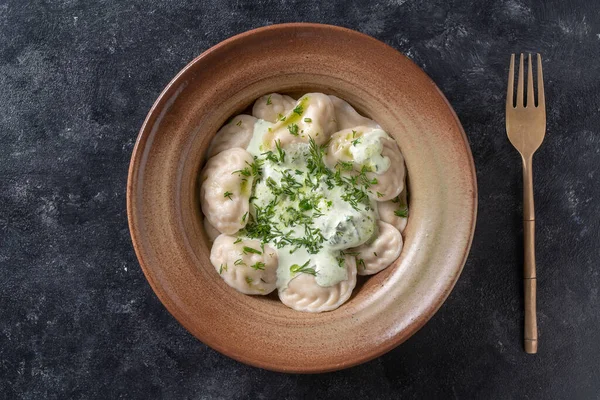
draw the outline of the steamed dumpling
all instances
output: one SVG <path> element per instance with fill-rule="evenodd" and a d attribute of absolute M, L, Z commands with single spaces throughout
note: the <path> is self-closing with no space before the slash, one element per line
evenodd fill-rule
<path fill-rule="evenodd" d="M 374 121 L 361 115 L 347 102 L 333 95 L 329 95 L 330 98 L 334 107 L 335 118 L 337 123 L 337 130 L 343 130 L 359 126 L 363 126 L 373 128 L 380 128 L 380 126 Z"/>
<path fill-rule="evenodd" d="M 355 258 L 346 254 L 345 259 L 345 266 L 347 269 L 347 279 L 328 287 L 323 287 L 317 284 L 315 276 L 305 273 L 300 273 L 291 280 L 285 288 L 280 288 L 279 293 L 280 300 L 287 306 L 297 311 L 312 312 L 321 312 L 333 310 L 337 308 L 349 299 L 356 284 L 356 277 L 357 271 Z"/>
<path fill-rule="evenodd" d="M 221 233 L 234 234 L 246 225 L 249 208 L 249 199 L 251 192 L 253 176 L 245 176 L 237 171 L 247 168 L 254 160 L 250 153 L 240 148 L 232 148 L 224 151 L 209 159 L 201 174 L 200 200 L 202 211 L 209 223 Z"/>
<path fill-rule="evenodd" d="M 402 233 L 407 225 L 408 216 L 403 216 L 408 214 L 407 195 L 406 184 L 405 188 L 399 196 L 391 200 L 377 203 L 378 207 L 378 213 L 381 220 L 392 225 Z"/>
<path fill-rule="evenodd" d="M 242 114 L 235 117 L 228 123 L 219 130 L 213 139 L 209 147 L 208 153 L 208 157 L 211 157 L 225 150 L 233 148 L 246 148 L 248 145 L 252 137 L 254 129 L 254 125 L 257 120 L 255 117 L 248 115 Z"/>
<path fill-rule="evenodd" d="M 401 252 L 403 244 L 402 236 L 398 230 L 391 225 L 382 221 L 378 221 L 378 227 L 379 231 L 376 237 L 372 240 L 351 250 L 358 253 L 356 256 L 358 273 L 360 275 L 371 275 L 381 271 L 394 262 L 399 256 Z"/>
<path fill-rule="evenodd" d="M 398 196 L 404 187 L 405 173 L 404 159 L 395 141 L 391 138 L 382 129 L 360 126 L 339 131 L 333 134 L 330 141 L 325 159 L 330 168 L 336 168 L 339 162 L 351 164 L 352 174 L 357 174 L 364 169 L 371 172 L 365 172 L 369 181 L 375 182 L 369 186 L 371 197 L 379 201 L 386 201 Z"/>
<path fill-rule="evenodd" d="M 264 95 L 255 101 L 252 111 L 252 115 L 257 118 L 273 123 L 276 123 L 280 117 L 289 113 L 296 105 L 296 101 L 289 96 L 276 93 L 270 93 L 272 94 Z"/>
<path fill-rule="evenodd" d="M 404 159 L 395 140 L 391 139 L 382 140 L 383 146 L 382 156 L 390 158 L 390 165 L 387 171 L 382 174 L 366 173 L 370 179 L 376 178 L 378 183 L 371 186 L 371 191 L 378 194 L 373 197 L 378 201 L 386 201 L 394 198 L 400 194 L 404 189 L 404 185 L 406 172 L 404 163 Z"/>
<path fill-rule="evenodd" d="M 233 288 L 244 294 L 261 295 L 269 294 L 276 288 L 278 259 L 277 252 L 268 245 L 261 247 L 260 242 L 255 240 L 241 240 L 229 235 L 222 234 L 216 238 L 212 247 L 210 258 L 211 262 L 224 281 Z"/>
<path fill-rule="evenodd" d="M 321 145 L 326 143 L 331 135 L 336 129 L 336 125 L 333 105 L 331 100 L 328 96 L 321 93 L 310 93 L 301 97 L 296 103 L 293 109 L 286 114 L 284 119 L 280 119 L 264 136 L 263 141 L 266 148 L 274 149 L 278 140 L 282 148 L 292 143 L 308 143 L 311 136 L 317 144 Z"/>

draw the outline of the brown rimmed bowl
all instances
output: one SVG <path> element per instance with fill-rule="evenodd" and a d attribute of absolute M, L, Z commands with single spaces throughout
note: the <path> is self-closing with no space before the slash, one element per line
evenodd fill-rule
<path fill-rule="evenodd" d="M 426 323 L 444 302 L 458 278 L 467 257 L 475 227 L 477 195 L 475 170 L 469 146 L 460 123 L 448 102 L 430 78 L 406 57 L 390 47 L 364 34 L 334 26 L 298 23 L 269 26 L 240 34 L 213 47 L 192 61 L 168 84 L 151 109 L 140 131 L 130 164 L 127 191 L 128 220 L 135 251 L 147 279 L 158 297 L 177 320 L 201 341 L 220 352 L 239 361 L 271 370 L 308 373 L 338 370 L 370 360 L 399 345 Z M 215 271 L 209 260 L 210 244 L 203 229 L 198 194 L 198 174 L 205 161 L 205 153 L 211 139 L 226 120 L 250 106 L 256 98 L 269 92 L 302 93 L 317 91 L 339 96 L 376 121 L 397 140 L 405 158 L 409 177 L 410 213 L 402 255 L 392 266 L 363 282 L 348 302 L 335 311 L 318 314 L 303 313 L 289 309 L 272 296 L 246 296 L 228 287 Z"/>

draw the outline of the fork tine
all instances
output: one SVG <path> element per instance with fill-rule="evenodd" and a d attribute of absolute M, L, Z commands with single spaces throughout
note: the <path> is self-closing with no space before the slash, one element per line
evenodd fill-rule
<path fill-rule="evenodd" d="M 517 98 L 516 105 L 517 107 L 521 106 L 522 107 L 524 103 L 524 56 L 522 52 L 520 56 L 520 61 L 518 74 L 517 89 Z"/>
<path fill-rule="evenodd" d="M 514 108 L 514 102 L 513 98 L 514 94 L 514 67 L 515 55 L 511 54 L 508 83 L 506 102 L 506 108 Z"/>
<path fill-rule="evenodd" d="M 543 80 L 542 63 L 542 59 L 540 54 L 538 52 L 537 57 L 538 61 L 537 66 L 537 75 L 538 97 L 538 107 L 542 107 L 545 108 L 545 104 L 544 85 Z"/>
<path fill-rule="evenodd" d="M 534 95 L 533 78 L 532 65 L 531 54 L 529 54 L 528 57 L 528 73 L 527 77 L 528 81 L 527 90 L 527 107 L 535 107 Z"/>

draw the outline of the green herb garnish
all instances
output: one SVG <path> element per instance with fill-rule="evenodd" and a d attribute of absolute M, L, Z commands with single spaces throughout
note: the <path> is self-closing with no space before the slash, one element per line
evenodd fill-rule
<path fill-rule="evenodd" d="M 352 162 L 342 161 L 338 161 L 335 166 L 337 170 L 338 169 L 339 169 L 343 171 L 352 171 L 353 169 L 353 164 Z"/>
<path fill-rule="evenodd" d="M 299 202 L 299 208 L 302 210 L 307 211 L 311 209 L 312 209 L 312 205 L 309 200 L 305 198 Z"/>
<path fill-rule="evenodd" d="M 293 110 L 293 114 L 294 113 L 298 115 L 301 116 L 304 110 L 302 104 L 298 104 Z"/>
<path fill-rule="evenodd" d="M 262 254 L 261 251 L 258 250 L 247 246 L 243 246 L 243 254 L 252 253 L 260 255 Z"/>
<path fill-rule="evenodd" d="M 408 208 L 403 208 L 405 209 L 399 209 L 394 211 L 394 214 L 399 217 L 406 218 L 408 217 Z"/>
<path fill-rule="evenodd" d="M 282 141 L 278 140 L 276 142 L 276 149 L 278 153 L 278 158 L 279 156 L 280 163 L 283 163 L 285 159 L 285 153 L 281 146 L 281 142 Z"/>
<path fill-rule="evenodd" d="M 241 127 L 242 123 L 242 122 L 241 118 L 236 124 L 236 126 Z"/>
<path fill-rule="evenodd" d="M 313 122 L 312 121 L 312 119 L 310 118 L 304 118 L 304 122 L 309 123 Z"/>
<path fill-rule="evenodd" d="M 365 268 L 366 270 L 366 268 L 365 264 L 364 259 L 360 258 L 357 258 L 357 262 L 358 266 L 364 270 Z"/>
<path fill-rule="evenodd" d="M 299 135 L 298 131 L 299 129 L 297 124 L 290 124 L 292 125 L 288 125 L 287 128 L 288 129 L 290 134 L 294 136 L 298 136 Z"/>
<path fill-rule="evenodd" d="M 266 102 L 266 105 L 270 105 L 272 104 L 271 99 L 271 95 L 269 95 Z"/>
<path fill-rule="evenodd" d="M 229 198 L 229 200 L 232 200 L 232 197 L 230 197 L 234 194 L 231 192 L 228 191 L 224 192 L 224 198 Z"/>
<path fill-rule="evenodd" d="M 265 268 L 265 263 L 263 262 L 258 262 L 252 265 L 251 264 L 251 268 L 255 269 L 256 270 L 264 270 Z"/>
<path fill-rule="evenodd" d="M 232 174 L 232 175 L 236 173 L 240 174 L 240 175 L 248 177 L 251 176 L 251 171 L 247 168 L 243 168 L 245 169 L 233 171 Z"/>
<path fill-rule="evenodd" d="M 299 264 L 294 264 L 290 266 L 290 272 L 294 273 L 305 273 L 310 274 L 314 276 L 318 275 L 317 274 L 316 270 L 313 268 L 309 268 L 308 266 L 310 262 L 310 260 L 309 260 L 301 266 L 297 265 Z"/>

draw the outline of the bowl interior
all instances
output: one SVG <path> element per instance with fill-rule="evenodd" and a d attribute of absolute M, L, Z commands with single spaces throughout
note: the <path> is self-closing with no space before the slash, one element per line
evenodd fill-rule
<path fill-rule="evenodd" d="M 476 193 L 474 169 L 468 145 L 457 118 L 439 91 L 427 76 L 411 62 L 393 49 L 367 36 L 342 28 L 309 24 L 288 24 L 251 31 L 223 42 L 189 64 L 167 87 L 150 112 L 141 130 L 132 160 L 128 185 L 128 214 L 135 249 L 148 280 L 163 303 L 182 324 L 203 342 L 236 359 L 261 367 L 283 371 L 312 372 L 339 369 L 373 358 L 400 343 L 426 322 L 442 303 L 457 279 L 469 249 L 475 221 Z M 209 261 L 210 244 L 202 226 L 198 194 L 198 178 L 210 140 L 227 119 L 249 107 L 256 98 L 271 92 L 302 94 L 315 91 L 333 94 L 348 101 L 362 113 L 374 119 L 397 141 L 405 158 L 410 181 L 410 219 L 404 234 L 405 242 L 401 256 L 392 266 L 365 281 L 348 302 L 335 311 L 319 314 L 300 313 L 287 308 L 273 296 L 246 296 L 228 287 L 220 278 Z"/>

